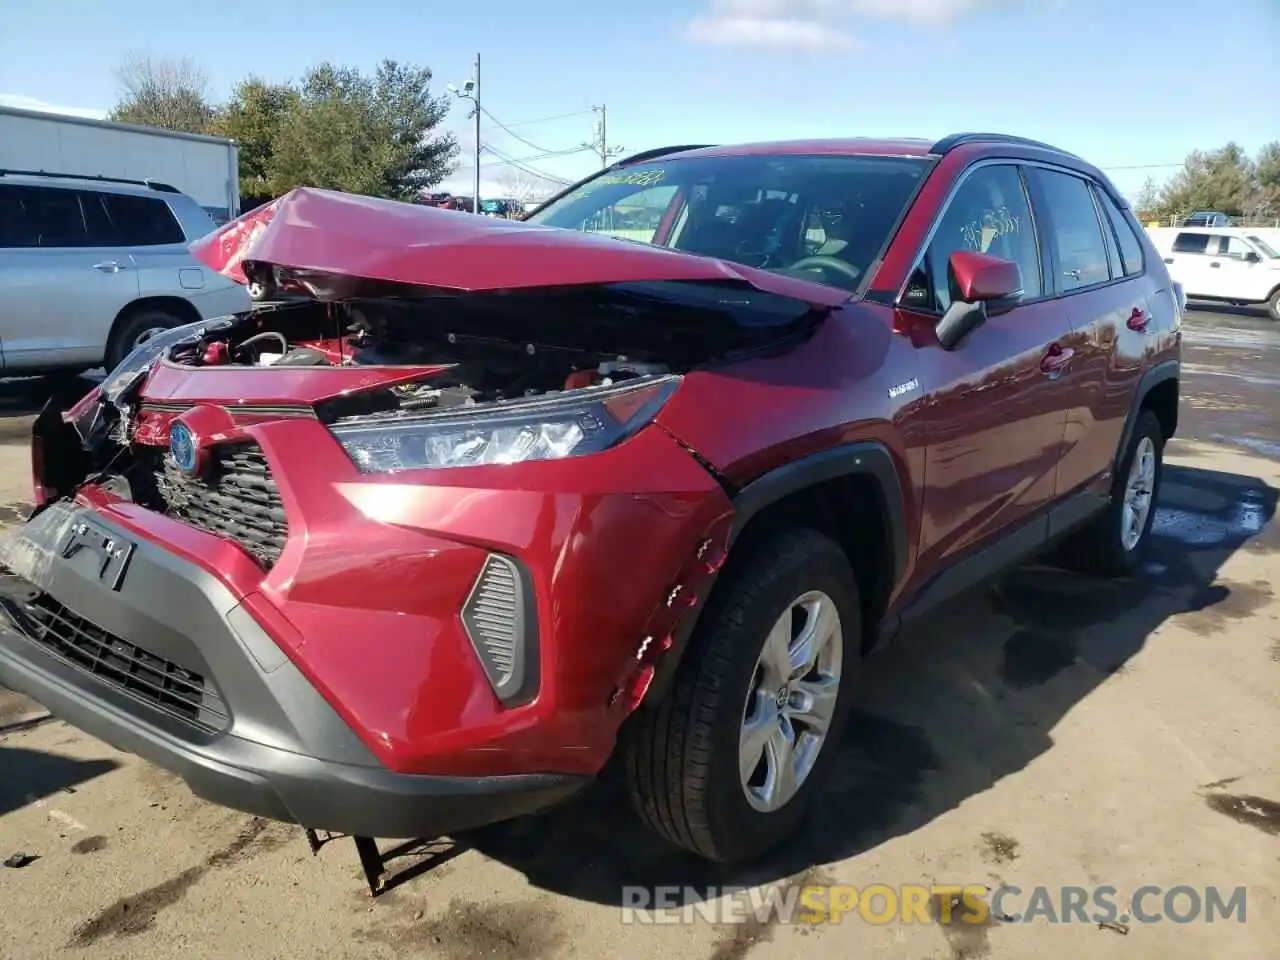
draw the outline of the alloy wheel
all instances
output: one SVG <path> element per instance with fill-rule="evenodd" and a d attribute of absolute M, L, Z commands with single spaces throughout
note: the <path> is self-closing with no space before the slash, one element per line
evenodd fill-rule
<path fill-rule="evenodd" d="M 761 812 L 773 812 L 785 806 L 798 792 L 810 774 L 828 735 L 840 688 L 843 651 L 843 632 L 835 602 L 822 591 L 810 591 L 795 599 L 773 625 L 761 650 L 745 705 L 739 743 L 739 763 L 742 788 L 751 807 Z"/>
<path fill-rule="evenodd" d="M 1133 551 L 1142 539 L 1153 504 L 1156 467 L 1156 448 L 1150 437 L 1144 436 L 1136 448 L 1127 478 L 1121 512 L 1121 541 L 1126 551 Z"/>

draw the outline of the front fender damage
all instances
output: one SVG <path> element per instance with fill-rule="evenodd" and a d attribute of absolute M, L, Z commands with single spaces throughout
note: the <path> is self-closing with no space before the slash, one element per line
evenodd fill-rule
<path fill-rule="evenodd" d="M 630 668 L 609 697 L 609 707 L 625 717 L 644 703 L 652 703 L 661 699 L 673 676 L 728 555 L 735 515 L 732 506 L 728 506 L 711 524 L 693 553 L 681 568 L 646 624 Z"/>

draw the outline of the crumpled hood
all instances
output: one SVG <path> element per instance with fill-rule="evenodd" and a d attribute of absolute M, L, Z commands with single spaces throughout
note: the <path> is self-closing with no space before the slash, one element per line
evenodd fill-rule
<path fill-rule="evenodd" d="M 296 188 L 287 194 L 232 221 L 190 245 L 194 255 L 206 265 L 241 283 L 246 283 L 245 262 L 274 266 L 298 275 L 320 299 L 336 299 L 351 285 L 331 280 L 365 280 L 458 292 L 525 290 L 660 281 L 717 282 L 739 284 L 820 307 L 833 307 L 850 299 L 850 292 L 720 260 L 587 232 L 555 228 L 313 188 Z"/>

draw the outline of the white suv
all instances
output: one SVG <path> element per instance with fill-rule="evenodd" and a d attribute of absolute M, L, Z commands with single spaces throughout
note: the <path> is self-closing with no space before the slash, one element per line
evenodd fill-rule
<path fill-rule="evenodd" d="M 160 331 L 188 322 L 248 310 L 252 303 L 243 287 L 196 262 L 187 244 L 215 228 L 211 217 L 196 201 L 168 185 L 152 182 L 0 170 L 0 377 L 115 366 L 134 346 Z"/>
<path fill-rule="evenodd" d="M 1163 256 L 1172 279 L 1184 286 L 1187 299 L 1225 302 L 1240 305 L 1266 305 L 1272 319 L 1280 322 L 1280 254 L 1255 231 L 1244 228 L 1203 228 L 1180 230 L 1174 238 L 1171 250 L 1165 251 Z"/>

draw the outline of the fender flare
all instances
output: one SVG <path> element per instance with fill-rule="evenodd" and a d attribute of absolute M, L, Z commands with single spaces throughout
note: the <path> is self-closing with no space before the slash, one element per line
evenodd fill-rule
<path fill-rule="evenodd" d="M 843 444 L 795 460 L 769 471 L 744 485 L 732 499 L 735 513 L 728 542 L 730 551 L 749 522 L 766 508 L 799 491 L 839 477 L 864 476 L 872 478 L 880 490 L 893 560 L 893 584 L 899 583 L 905 573 L 908 559 L 906 505 L 899 473 L 889 449 L 879 441 L 863 440 Z M 719 575 L 718 571 L 709 576 L 694 605 L 681 619 L 672 639 L 672 647 L 658 663 L 644 700 L 645 705 L 659 702 L 667 692 Z"/>
<path fill-rule="evenodd" d="M 1147 397 L 1153 388 L 1170 380 L 1180 380 L 1180 359 L 1169 359 L 1159 363 L 1145 371 L 1134 394 L 1113 463 L 1113 470 L 1119 470 L 1120 463 L 1129 444 L 1139 413 L 1143 408 Z"/>
<path fill-rule="evenodd" d="M 733 499 L 735 516 L 730 542 L 731 547 L 750 520 L 770 505 L 804 489 L 839 477 L 868 476 L 875 480 L 881 493 L 893 557 L 895 584 L 902 578 L 907 564 L 907 541 L 904 499 L 899 475 L 891 454 L 883 442 L 867 440 L 843 444 L 796 460 L 774 469 L 745 485 Z"/>

